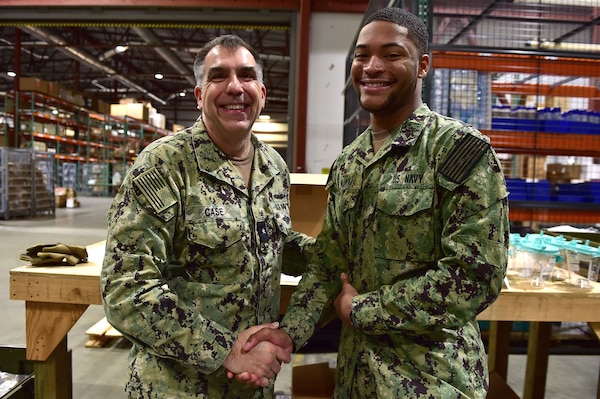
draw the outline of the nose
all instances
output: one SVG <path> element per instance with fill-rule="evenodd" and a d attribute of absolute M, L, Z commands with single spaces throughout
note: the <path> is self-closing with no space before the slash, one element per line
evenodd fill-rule
<path fill-rule="evenodd" d="M 377 73 L 383 70 L 383 62 L 379 57 L 375 56 L 371 56 L 368 61 L 368 62 L 365 63 L 363 68 L 365 72 L 369 74 L 373 73 Z"/>
<path fill-rule="evenodd" d="M 242 92 L 243 92 L 242 86 L 240 81 L 237 77 L 236 75 L 233 75 L 229 81 L 226 89 L 228 94 L 238 94 Z"/>

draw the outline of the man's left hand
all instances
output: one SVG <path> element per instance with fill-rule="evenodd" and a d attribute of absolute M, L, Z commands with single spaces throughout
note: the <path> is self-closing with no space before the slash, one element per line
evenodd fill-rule
<path fill-rule="evenodd" d="M 342 287 L 340 292 L 334 301 L 334 306 L 339 317 L 343 323 L 350 327 L 353 327 L 352 322 L 350 318 L 350 313 L 352 309 L 352 300 L 354 296 L 358 295 L 358 291 L 352 286 L 349 276 L 345 273 L 342 273 L 340 277 L 342 281 Z"/>

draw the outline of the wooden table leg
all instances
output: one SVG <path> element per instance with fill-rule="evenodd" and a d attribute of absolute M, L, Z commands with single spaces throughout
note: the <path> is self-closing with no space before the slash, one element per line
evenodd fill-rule
<path fill-rule="evenodd" d="M 71 355 L 67 348 L 67 334 L 89 305 L 81 304 L 68 304 L 26 301 L 26 349 L 27 359 L 35 361 L 34 365 L 35 383 L 35 399 L 72 399 L 72 376 Z"/>
<path fill-rule="evenodd" d="M 508 361 L 510 350 L 510 345 L 512 326 L 512 321 L 490 321 L 490 325 L 488 343 L 488 365 L 490 373 L 495 372 L 506 381 L 508 369 Z"/>
<path fill-rule="evenodd" d="M 600 340 L 600 322 L 588 322 L 588 324 L 591 329 L 594 333 L 596 337 L 596 338 Z M 597 392 L 597 399 L 600 399 L 600 375 L 599 373 Z"/>
<path fill-rule="evenodd" d="M 65 336 L 46 361 L 38 361 L 34 363 L 34 371 L 35 399 L 72 399 L 72 361 L 71 352 L 67 350 L 67 337 Z"/>
<path fill-rule="evenodd" d="M 548 360 L 552 327 L 552 322 L 531 322 L 528 337 L 528 347 L 526 372 L 523 399 L 543 399 L 545 394 L 545 389 L 548 365 Z"/>

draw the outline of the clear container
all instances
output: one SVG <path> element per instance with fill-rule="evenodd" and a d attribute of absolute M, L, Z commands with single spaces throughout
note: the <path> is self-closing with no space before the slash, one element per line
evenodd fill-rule
<path fill-rule="evenodd" d="M 521 248 L 525 255 L 524 264 L 521 272 L 519 284 L 517 284 L 519 288 L 528 289 L 540 289 L 545 287 L 551 282 L 557 259 L 560 254 L 559 248 L 553 245 L 548 244 L 540 237 L 536 237 L 529 235 L 521 244 Z"/>
<path fill-rule="evenodd" d="M 569 266 L 571 274 L 570 282 L 573 285 L 583 289 L 591 289 L 597 280 L 600 266 L 600 249 L 593 247 L 589 245 L 589 239 L 583 244 L 575 241 L 571 242 L 567 245 L 567 262 Z"/>

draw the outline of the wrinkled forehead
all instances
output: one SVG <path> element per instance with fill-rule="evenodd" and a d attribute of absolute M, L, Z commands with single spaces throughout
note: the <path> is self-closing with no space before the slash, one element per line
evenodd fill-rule
<path fill-rule="evenodd" d="M 226 68 L 230 69 L 249 68 L 257 69 L 257 63 L 250 51 L 243 46 L 235 48 L 232 48 L 220 46 L 216 46 L 207 53 L 204 64 L 206 71 L 216 67 L 219 68 Z"/>

